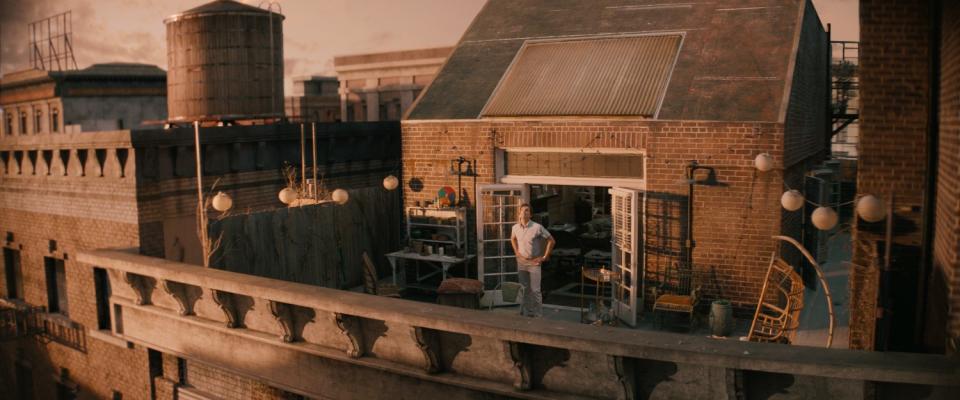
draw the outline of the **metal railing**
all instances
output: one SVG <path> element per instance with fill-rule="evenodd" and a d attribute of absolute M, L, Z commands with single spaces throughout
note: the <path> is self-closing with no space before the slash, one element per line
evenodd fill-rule
<path fill-rule="evenodd" d="M 0 341 L 6 341 L 13 340 L 40 333 L 43 329 L 42 317 L 45 312 L 45 307 L 29 307 L 11 308 L 6 307 L 0 308 Z"/>
<path fill-rule="evenodd" d="M 55 342 L 85 353 L 87 349 L 86 340 L 86 330 L 84 326 L 61 315 L 47 313 L 45 307 L 28 305 L 21 307 L 0 307 L 0 342 L 15 340 L 34 335 L 44 342 Z"/>

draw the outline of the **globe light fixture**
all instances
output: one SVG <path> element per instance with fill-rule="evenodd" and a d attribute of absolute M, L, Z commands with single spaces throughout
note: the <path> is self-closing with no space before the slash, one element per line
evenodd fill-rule
<path fill-rule="evenodd" d="M 838 215 L 834 210 L 828 207 L 817 207 L 812 214 L 811 219 L 814 226 L 819 229 L 824 231 L 829 230 L 835 227 L 838 221 Z"/>
<path fill-rule="evenodd" d="M 341 205 L 346 204 L 349 199 L 349 194 L 346 190 L 342 189 L 337 189 L 333 191 L 333 192 L 331 197 L 333 201 Z"/>
<path fill-rule="evenodd" d="M 800 209 L 804 206 L 805 199 L 803 195 L 797 190 L 787 190 L 781 197 L 781 203 L 782 207 L 788 211 L 796 211 Z"/>
<path fill-rule="evenodd" d="M 213 197 L 212 201 L 212 205 L 214 209 L 220 212 L 225 212 L 231 209 L 233 204 L 232 198 L 224 192 L 220 191 Z"/>
<path fill-rule="evenodd" d="M 755 166 L 759 171 L 763 172 L 767 172 L 773 169 L 774 165 L 774 161 L 772 156 L 767 153 L 761 153 L 756 156 L 754 162 Z"/>
<path fill-rule="evenodd" d="M 297 192 L 293 189 L 288 187 L 281 190 L 278 196 L 280 200 L 283 204 L 289 205 L 296 201 L 299 196 Z"/>
<path fill-rule="evenodd" d="M 856 207 L 857 214 L 865 221 L 870 222 L 878 222 L 886 218 L 887 214 L 882 200 L 872 195 L 866 195 L 857 200 Z"/>
<path fill-rule="evenodd" d="M 386 190 L 390 191 L 394 190 L 398 187 L 399 183 L 399 181 L 397 177 L 393 175 L 390 175 L 383 179 L 383 186 Z"/>

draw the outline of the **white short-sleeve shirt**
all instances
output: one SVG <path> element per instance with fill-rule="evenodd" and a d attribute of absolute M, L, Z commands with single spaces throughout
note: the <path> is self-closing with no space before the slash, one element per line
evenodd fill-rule
<path fill-rule="evenodd" d="M 546 240 L 553 237 L 542 225 L 530 220 L 525 227 L 519 223 L 515 224 L 512 228 L 511 239 L 516 238 L 518 255 L 527 258 L 531 258 L 543 256 L 545 251 Z M 518 265 L 525 266 L 532 266 L 537 264 L 529 263 L 518 260 Z"/>

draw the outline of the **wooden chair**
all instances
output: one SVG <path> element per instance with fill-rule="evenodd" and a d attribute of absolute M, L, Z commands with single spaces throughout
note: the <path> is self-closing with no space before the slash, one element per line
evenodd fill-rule
<path fill-rule="evenodd" d="M 686 314 L 688 319 L 688 329 L 692 331 L 694 324 L 694 313 L 699 300 L 701 285 L 691 268 L 681 269 L 677 263 L 673 263 L 667 270 L 658 286 L 653 287 L 653 296 L 655 300 L 653 310 L 660 327 L 662 327 L 664 314 L 668 312 Z"/>
<path fill-rule="evenodd" d="M 380 284 L 378 280 L 376 269 L 372 261 L 365 251 L 362 256 L 364 271 L 364 292 L 368 294 L 372 294 L 380 296 L 389 297 L 401 298 L 401 288 L 392 284 Z"/>
<path fill-rule="evenodd" d="M 769 266 L 748 336 L 748 340 L 760 342 L 791 343 L 795 337 L 799 323 L 799 314 L 803 307 L 804 285 L 801 277 L 795 272 L 791 266 L 779 257 L 773 257 Z"/>

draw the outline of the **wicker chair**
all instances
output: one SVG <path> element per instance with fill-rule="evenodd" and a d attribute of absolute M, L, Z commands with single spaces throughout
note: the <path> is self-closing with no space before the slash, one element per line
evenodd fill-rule
<path fill-rule="evenodd" d="M 380 296 L 389 297 L 401 298 L 401 288 L 395 285 L 389 284 L 380 284 L 378 280 L 376 269 L 372 261 L 365 251 L 362 256 L 364 271 L 364 292 L 368 294 L 372 294 Z"/>
<path fill-rule="evenodd" d="M 803 307 L 804 287 L 802 278 L 794 271 L 792 267 L 779 257 L 774 257 L 769 267 L 748 336 L 748 340 L 760 342 L 791 343 L 795 337 L 799 323 L 799 314 Z"/>
<path fill-rule="evenodd" d="M 688 329 L 692 330 L 694 325 L 694 313 L 699 300 L 701 285 L 697 276 L 691 268 L 681 269 L 677 263 L 673 263 L 667 270 L 659 285 L 653 288 L 653 296 L 655 300 L 653 307 L 653 311 L 659 326 L 662 327 L 664 314 L 668 312 L 686 314 L 688 319 Z"/>

